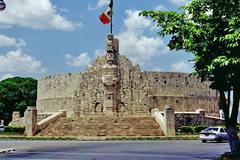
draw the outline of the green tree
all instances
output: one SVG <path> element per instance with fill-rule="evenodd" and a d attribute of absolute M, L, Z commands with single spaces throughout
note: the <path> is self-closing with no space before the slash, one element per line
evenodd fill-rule
<path fill-rule="evenodd" d="M 32 78 L 27 78 L 16 77 L 12 78 L 9 78 L 4 80 L 0 82 L 0 118 L 5 120 L 5 125 L 9 123 L 11 120 L 12 115 L 13 111 L 20 111 L 22 117 L 27 106 L 35 106 L 36 102 L 37 90 L 37 80 L 36 80 Z"/>
<path fill-rule="evenodd" d="M 211 88 L 218 90 L 220 94 L 220 108 L 224 111 L 225 119 L 225 123 L 227 130 L 231 152 L 236 155 L 240 153 L 239 141 L 237 133 L 237 118 L 239 109 L 240 87 L 240 0 L 193 0 L 184 6 L 180 7 L 178 11 L 144 11 L 139 14 L 151 18 L 157 23 L 159 30 L 158 34 L 161 36 L 171 35 L 171 39 L 168 45 L 171 49 L 184 50 L 194 55 L 194 69 L 196 74 L 203 80 L 207 80 L 211 81 Z M 230 102 L 233 101 L 232 110 L 230 110 Z M 233 94 L 233 99 L 231 95 L 231 94 Z"/>

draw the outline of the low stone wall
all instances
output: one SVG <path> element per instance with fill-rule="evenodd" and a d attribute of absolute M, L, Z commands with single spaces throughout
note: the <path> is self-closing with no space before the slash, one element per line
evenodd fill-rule
<path fill-rule="evenodd" d="M 26 118 L 22 117 L 20 118 L 19 118 L 10 122 L 8 125 L 8 126 L 12 126 L 25 127 L 25 119 Z"/>
<path fill-rule="evenodd" d="M 13 118 L 13 119 L 8 125 L 8 126 L 12 126 L 25 127 L 25 117 L 20 117 L 22 118 Z M 40 113 L 38 114 L 37 115 L 37 121 L 39 122 L 44 119 L 45 119 L 55 113 Z"/>
<path fill-rule="evenodd" d="M 55 113 L 53 112 L 48 112 L 46 113 L 38 113 L 37 118 L 38 123 L 39 122 L 43 120 L 44 119 L 45 119 Z"/>
<path fill-rule="evenodd" d="M 160 109 L 153 109 L 151 112 L 151 114 L 152 116 L 159 125 L 162 130 L 164 131 L 166 137 L 167 136 L 174 136 L 176 135 L 175 128 L 175 119 L 174 108 L 173 110 L 172 106 L 166 105 L 164 111 L 164 117 L 163 114 L 158 110 Z"/>
<path fill-rule="evenodd" d="M 33 136 L 38 132 L 45 128 L 51 123 L 53 123 L 62 117 L 66 117 L 66 111 L 61 111 L 54 113 L 44 113 L 38 114 L 36 108 L 34 107 L 28 107 L 24 113 L 24 117 L 22 117 L 17 119 L 15 115 L 16 114 L 14 114 L 12 122 L 9 123 L 9 126 L 16 126 L 25 127 L 25 134 L 28 136 Z"/>
<path fill-rule="evenodd" d="M 161 127 L 166 134 L 165 120 L 164 116 L 163 115 L 159 110 L 160 109 L 154 109 L 151 111 L 151 115 L 159 125 L 160 127 L 160 129 Z"/>
<path fill-rule="evenodd" d="M 198 109 L 203 109 L 207 115 L 216 116 L 218 116 L 219 112 L 218 113 L 219 108 L 218 103 L 218 99 L 217 97 L 203 96 L 153 96 L 152 99 L 152 108 L 157 108 L 162 111 L 163 110 L 165 105 L 168 104 L 174 107 L 175 112 L 194 112 Z"/>
<path fill-rule="evenodd" d="M 175 112 L 176 129 L 182 126 L 187 126 L 192 125 L 190 126 L 200 125 L 204 125 L 211 126 L 220 125 L 224 124 L 224 119 L 219 118 L 217 117 L 205 116 L 205 115 L 203 112 L 202 114 L 198 112 Z"/>
<path fill-rule="evenodd" d="M 55 113 L 48 117 L 44 119 L 37 123 L 37 127 L 38 131 L 40 131 L 45 128 L 51 123 L 52 123 L 56 121 L 60 118 L 62 117 L 66 117 L 66 111 L 60 111 L 56 113 Z"/>

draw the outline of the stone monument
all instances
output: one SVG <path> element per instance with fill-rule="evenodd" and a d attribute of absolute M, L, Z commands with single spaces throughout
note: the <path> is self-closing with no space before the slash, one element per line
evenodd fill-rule
<path fill-rule="evenodd" d="M 27 135 L 31 136 L 38 132 L 39 135 L 56 136 L 156 136 L 174 136 L 176 128 L 182 125 L 196 124 L 212 125 L 223 122 L 219 120 L 218 103 L 218 95 L 216 91 L 209 88 L 210 82 L 203 82 L 195 76 L 185 73 L 167 72 L 141 71 L 139 64 L 134 64 L 125 56 L 119 53 L 119 40 L 115 38 L 113 34 L 108 34 L 106 41 L 106 46 L 105 55 L 96 57 L 95 61 L 89 66 L 85 72 L 79 73 L 71 73 L 46 76 L 38 80 L 37 99 L 37 104 L 36 109 L 29 107 L 25 113 L 25 117 L 14 121 L 10 124 L 17 124 L 25 126 Z M 16 116 L 14 113 L 13 119 L 17 119 Z M 24 119 L 26 123 L 22 125 Z"/>
<path fill-rule="evenodd" d="M 92 115 L 102 115 L 100 114 L 121 116 L 130 115 L 147 115 L 151 109 L 158 108 L 164 110 L 166 103 L 174 107 L 175 112 L 192 112 L 198 109 L 204 109 L 206 114 L 212 116 L 218 116 L 218 96 L 216 91 L 209 88 L 210 83 L 206 82 L 203 82 L 195 76 L 185 73 L 163 72 L 153 72 L 141 71 L 140 66 L 131 62 L 126 56 L 119 54 L 119 40 L 115 38 L 112 34 L 108 34 L 106 41 L 106 51 L 104 56 L 98 57 L 96 59 L 91 66 L 90 65 L 84 73 L 71 73 L 47 76 L 38 80 L 37 109 L 39 113 L 50 112 L 56 112 L 60 110 L 67 110 L 67 117 L 82 117 Z"/>

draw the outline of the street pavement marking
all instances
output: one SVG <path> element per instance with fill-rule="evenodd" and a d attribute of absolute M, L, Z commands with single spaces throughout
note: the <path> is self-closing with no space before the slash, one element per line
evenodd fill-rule
<path fill-rule="evenodd" d="M 26 158 L 28 159 L 24 158 L 1 158 L 0 156 L 0 159 L 7 160 L 65 160 L 63 159 L 58 159 L 60 158 L 54 159 L 46 159 L 40 158 L 42 159 L 34 158 L 35 159 Z"/>
<path fill-rule="evenodd" d="M 29 152 L 21 151 L 17 151 L 19 152 L 14 152 L 14 155 L 29 154 L 44 154 L 42 155 L 48 154 L 52 155 L 56 154 L 57 155 L 61 154 L 70 155 L 95 156 L 118 156 L 129 157 L 150 158 L 157 158 L 161 159 L 166 158 L 182 159 L 190 160 L 195 159 L 195 160 L 199 159 L 204 160 L 211 160 L 214 158 L 212 157 L 194 157 L 188 156 L 172 155 L 168 155 L 162 154 L 158 155 L 154 154 L 144 154 L 138 153 L 140 154 L 130 153 L 95 153 L 87 152 L 83 153 L 65 152 L 32 152 L 34 151 Z M 63 160 L 65 159 L 61 159 L 57 158 L 58 159 L 53 158 L 49 159 L 40 158 L 15 158 L 11 157 L 9 160 L 30 160 Z M 6 157 L 2 157 L 0 154 L 0 159 L 8 160 L 8 158 Z"/>
<path fill-rule="evenodd" d="M 88 152 L 82 153 L 75 153 L 71 152 L 73 153 L 65 152 L 15 152 L 15 154 L 55 154 L 60 155 L 58 154 L 73 155 L 79 155 L 96 156 L 118 156 L 135 157 L 141 157 L 158 158 L 185 158 L 189 159 L 190 158 L 194 158 L 192 157 L 187 156 L 173 155 L 166 155 L 162 154 L 158 155 L 154 154 L 139 154 L 123 153 L 89 153 L 91 152 L 87 153 Z"/>

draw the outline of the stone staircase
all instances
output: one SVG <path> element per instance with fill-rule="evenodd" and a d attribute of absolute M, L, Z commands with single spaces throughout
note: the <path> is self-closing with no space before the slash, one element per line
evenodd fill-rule
<path fill-rule="evenodd" d="M 41 130 L 38 134 L 40 136 L 44 135 L 47 136 L 87 136 L 91 137 L 100 136 L 164 136 L 164 132 L 163 132 L 158 124 L 153 118 L 148 116 L 142 117 L 107 117 L 104 116 L 100 117 L 88 117 L 74 118 L 70 118 L 62 117 L 55 122 L 50 123 L 46 128 Z"/>

